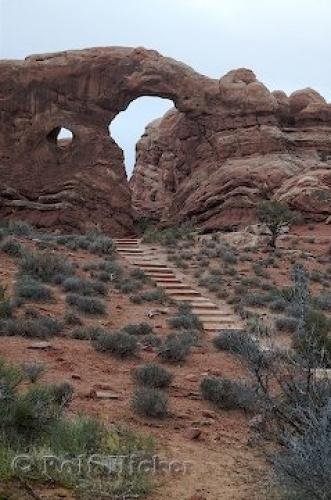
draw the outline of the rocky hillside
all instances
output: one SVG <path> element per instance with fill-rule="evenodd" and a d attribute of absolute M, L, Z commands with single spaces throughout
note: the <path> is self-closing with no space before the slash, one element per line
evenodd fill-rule
<path fill-rule="evenodd" d="M 323 221 L 331 215 L 331 107 L 316 91 L 309 89 L 297 91 L 288 97 L 283 91 L 270 92 L 248 69 L 238 69 L 230 72 L 220 79 L 209 109 L 201 110 L 198 118 L 173 109 L 162 118 L 150 123 L 137 146 L 137 159 L 131 183 L 134 206 L 139 214 L 172 223 L 189 220 L 206 229 L 233 227 L 252 218 L 257 204 L 264 199 L 275 199 L 283 201 L 303 213 L 306 218 Z"/>

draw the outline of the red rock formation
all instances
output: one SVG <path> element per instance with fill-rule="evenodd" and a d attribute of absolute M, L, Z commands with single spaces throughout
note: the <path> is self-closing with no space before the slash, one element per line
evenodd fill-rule
<path fill-rule="evenodd" d="M 258 81 L 250 70 L 240 69 L 226 74 L 219 82 L 219 91 L 214 100 L 214 108 L 201 116 L 192 118 L 174 109 L 148 126 L 137 147 L 137 159 L 131 183 L 133 194 L 133 204 L 140 215 L 148 216 L 160 221 L 173 223 L 189 220 L 206 229 L 235 226 L 253 219 L 255 206 L 263 199 L 274 198 L 284 201 L 310 218 L 324 221 L 331 213 L 331 107 L 317 92 L 310 89 L 295 92 L 288 98 L 284 92 L 278 91 L 271 93 Z"/>
<path fill-rule="evenodd" d="M 124 168 L 122 151 L 109 136 L 108 127 L 114 117 L 139 96 L 157 96 L 172 99 L 176 109 L 150 126 L 139 144 L 137 163 L 132 182 L 134 207 L 143 215 L 155 214 L 159 219 L 168 219 L 175 222 L 190 219 L 206 227 L 236 223 L 248 215 L 261 198 L 275 196 L 320 218 L 330 214 L 330 137 L 331 107 L 316 92 L 309 90 L 296 92 L 289 98 L 282 92 L 270 93 L 249 69 L 234 70 L 218 80 L 200 75 L 187 66 L 149 50 L 115 47 L 32 56 L 23 61 L 0 61 L 0 216 L 23 218 L 50 228 L 84 230 L 94 225 L 117 236 L 133 233 L 134 229 L 131 195 Z M 62 126 L 72 131 L 73 141 L 58 141 L 58 132 Z"/>
<path fill-rule="evenodd" d="M 83 230 L 95 224 L 117 236 L 133 233 L 133 222 L 130 191 L 124 168 L 122 151 L 109 136 L 108 127 L 113 118 L 140 95 L 156 95 L 173 99 L 176 106 L 184 112 L 192 112 L 204 107 L 204 90 L 210 80 L 199 75 L 183 64 L 164 57 L 152 50 L 120 48 L 93 49 L 32 56 L 23 61 L 0 61 L 0 216 L 16 217 L 54 228 Z M 69 129 L 73 134 L 72 142 L 56 140 L 61 126 Z"/>

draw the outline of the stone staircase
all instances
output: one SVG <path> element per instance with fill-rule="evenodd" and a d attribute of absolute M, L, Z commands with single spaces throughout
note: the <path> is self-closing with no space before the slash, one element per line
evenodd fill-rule
<path fill-rule="evenodd" d="M 206 332 L 215 333 L 222 329 L 242 329 L 243 325 L 241 320 L 226 302 L 219 300 L 217 305 L 208 298 L 204 297 L 200 291 L 195 290 L 192 286 L 185 282 L 183 277 L 178 276 L 179 271 L 166 262 L 162 262 L 162 257 L 158 254 L 157 250 L 141 243 L 139 239 L 129 238 L 124 238 L 115 240 L 118 253 L 129 261 L 130 264 L 141 269 L 155 282 L 157 286 L 163 289 L 168 296 L 177 301 L 187 302 L 192 306 L 192 310 L 198 317 L 202 323 L 203 327 Z"/>

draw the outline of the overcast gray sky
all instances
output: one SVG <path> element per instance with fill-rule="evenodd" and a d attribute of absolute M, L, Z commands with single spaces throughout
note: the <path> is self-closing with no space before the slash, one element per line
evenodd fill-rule
<path fill-rule="evenodd" d="M 331 33 L 331 0 L 140 0 L 0 0 L 0 58 L 23 58 L 29 54 L 99 46 L 143 46 L 156 49 L 165 55 L 171 56 L 188 64 L 198 71 L 212 77 L 219 77 L 231 69 L 239 67 L 250 67 L 271 90 L 281 89 L 289 93 L 299 88 L 313 87 L 329 101 L 331 100 Z M 148 122 L 164 113 L 172 105 L 167 101 L 146 97 L 137 100 L 112 123 L 112 134 L 125 151 L 127 167 L 131 171 L 134 160 L 134 146 Z"/>

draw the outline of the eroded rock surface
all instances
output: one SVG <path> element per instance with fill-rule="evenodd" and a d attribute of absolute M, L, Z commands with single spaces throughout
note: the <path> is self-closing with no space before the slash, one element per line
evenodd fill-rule
<path fill-rule="evenodd" d="M 242 69 L 232 71 L 220 79 L 218 91 L 214 98 L 214 107 L 195 119 L 175 109 L 171 110 L 163 118 L 150 123 L 137 146 L 137 159 L 131 184 L 133 192 L 133 203 L 139 214 L 163 221 L 174 223 L 189 220 L 205 229 L 232 228 L 253 219 L 256 205 L 263 199 L 278 199 L 301 211 L 307 219 L 326 220 L 331 212 L 331 107 L 315 90 L 307 89 L 295 92 L 289 98 L 281 90 L 271 93 L 257 80 L 251 71 Z"/>
<path fill-rule="evenodd" d="M 30 220 L 38 225 L 53 228 L 83 230 L 96 225 L 106 231 L 118 236 L 134 233 L 130 191 L 124 167 L 122 151 L 110 137 L 108 127 L 115 116 L 140 95 L 154 95 L 170 98 L 182 112 L 199 113 L 204 107 L 204 88 L 208 86 L 210 80 L 197 74 L 189 67 L 149 50 L 115 47 L 30 56 L 24 61 L 0 61 L 0 215 Z M 61 127 L 69 129 L 73 135 L 73 141 L 57 140 Z"/>
<path fill-rule="evenodd" d="M 234 70 L 219 79 L 211 79 L 199 74 L 184 64 L 162 56 L 156 51 L 130 48 L 110 47 L 31 56 L 23 61 L 0 61 L 0 216 L 27 219 L 41 226 L 62 229 L 86 230 L 94 225 L 118 237 L 134 233 L 134 213 L 174 222 L 189 219 L 206 228 L 234 225 L 251 215 L 257 202 L 263 198 L 274 197 L 285 200 L 311 216 L 322 219 L 330 215 L 331 106 L 313 90 L 298 91 L 288 97 L 282 92 L 271 92 L 247 69 Z M 124 167 L 122 151 L 109 135 L 108 128 L 114 117 L 138 97 L 148 95 L 173 99 L 175 108 L 164 117 L 150 125 L 138 146 L 138 158 L 132 182 L 133 202 Z M 73 133 L 73 141 L 57 139 L 62 126 Z"/>

